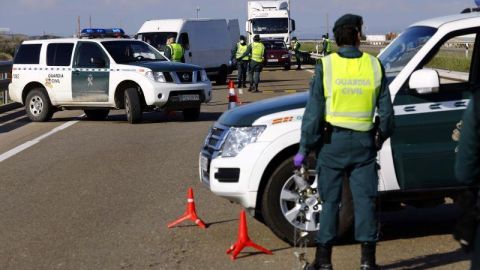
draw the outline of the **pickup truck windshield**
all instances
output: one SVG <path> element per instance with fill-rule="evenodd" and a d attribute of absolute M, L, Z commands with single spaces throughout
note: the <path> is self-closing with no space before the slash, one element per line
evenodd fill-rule
<path fill-rule="evenodd" d="M 254 35 L 255 34 L 274 34 L 287 33 L 288 31 L 288 18 L 260 18 L 258 19 L 252 19 L 251 21 Z"/>
<path fill-rule="evenodd" d="M 414 56 L 426 43 L 435 33 L 438 29 L 424 26 L 415 26 L 407 29 L 397 38 L 393 42 L 386 50 L 379 55 L 379 59 L 385 68 L 386 77 L 396 76 Z"/>
<path fill-rule="evenodd" d="M 116 63 L 123 64 L 134 62 L 143 61 L 166 61 L 165 57 L 164 57 L 157 51 L 144 42 L 131 40 L 129 41 L 106 41 L 101 43 L 115 61 Z"/>

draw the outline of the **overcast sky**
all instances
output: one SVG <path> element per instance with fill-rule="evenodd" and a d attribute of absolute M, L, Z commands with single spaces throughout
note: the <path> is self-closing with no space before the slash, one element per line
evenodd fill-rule
<path fill-rule="evenodd" d="M 245 31 L 245 22 L 247 15 L 247 0 L 99 0 L 0 0 L 0 28 L 9 28 L 11 33 L 21 33 L 31 35 L 51 34 L 65 36 L 72 36 L 75 32 L 77 21 L 77 16 L 81 16 L 81 27 L 87 27 L 91 15 L 93 27 L 123 27 L 127 33 L 134 34 L 146 19 L 187 18 L 196 18 L 196 7 L 200 7 L 199 18 L 239 18 L 241 33 Z M 328 18 L 330 30 L 337 18 L 346 13 L 354 13 L 363 16 L 366 34 L 383 34 L 389 32 L 399 32 L 412 23 L 428 18 L 459 13 L 463 8 L 476 6 L 473 0 L 330 0 L 291 0 L 292 18 L 296 20 L 297 31 L 296 35 L 300 37 L 320 36 L 325 32 Z"/>

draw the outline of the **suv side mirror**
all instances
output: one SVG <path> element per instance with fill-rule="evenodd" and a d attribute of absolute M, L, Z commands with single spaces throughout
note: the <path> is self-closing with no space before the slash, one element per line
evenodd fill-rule
<path fill-rule="evenodd" d="M 414 89 L 418 94 L 424 94 L 435 93 L 439 91 L 439 86 L 440 82 L 438 72 L 432 69 L 424 69 L 420 70 L 414 71 L 409 80 L 409 85 L 410 89 Z"/>
<path fill-rule="evenodd" d="M 100 58 L 94 57 L 93 57 L 90 59 L 90 63 L 94 65 L 96 66 L 94 67 L 100 68 L 104 68 L 106 65 L 105 60 Z"/>

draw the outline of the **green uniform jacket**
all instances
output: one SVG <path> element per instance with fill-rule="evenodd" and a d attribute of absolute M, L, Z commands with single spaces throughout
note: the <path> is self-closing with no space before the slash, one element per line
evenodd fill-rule
<path fill-rule="evenodd" d="M 458 152 L 456 158 L 455 170 L 457 179 L 461 182 L 467 184 L 480 183 L 480 123 L 478 120 L 479 116 L 475 116 L 475 106 L 477 106 L 477 113 L 480 113 L 480 104 L 475 103 L 480 101 L 480 93 L 477 93 L 472 97 L 463 117 L 463 122 L 461 132 Z"/>
<path fill-rule="evenodd" d="M 320 63 L 316 65 L 315 74 L 310 84 L 309 96 L 303 117 L 301 131 L 301 136 L 299 153 L 306 155 L 313 150 L 317 150 L 322 141 L 322 130 L 325 114 L 325 102 L 323 82 L 323 71 L 322 64 Z M 390 94 L 384 72 L 383 65 L 382 68 L 382 81 L 379 96 L 377 102 L 378 114 L 380 117 L 380 129 L 381 135 L 386 139 L 392 135 L 394 128 L 394 114 Z M 339 48 L 339 56 L 347 58 L 358 58 L 362 56 L 362 52 L 355 47 L 347 46 Z"/>

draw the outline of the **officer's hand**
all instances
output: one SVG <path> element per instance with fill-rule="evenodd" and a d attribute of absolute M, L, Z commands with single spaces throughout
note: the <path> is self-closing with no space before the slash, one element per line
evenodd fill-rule
<path fill-rule="evenodd" d="M 380 151 L 385 140 L 385 139 L 382 135 L 380 131 L 377 131 L 375 135 L 375 145 L 376 151 Z"/>
<path fill-rule="evenodd" d="M 305 155 L 300 153 L 297 153 L 294 157 L 293 161 L 294 165 L 296 168 L 300 168 L 304 163 L 305 159 Z"/>

